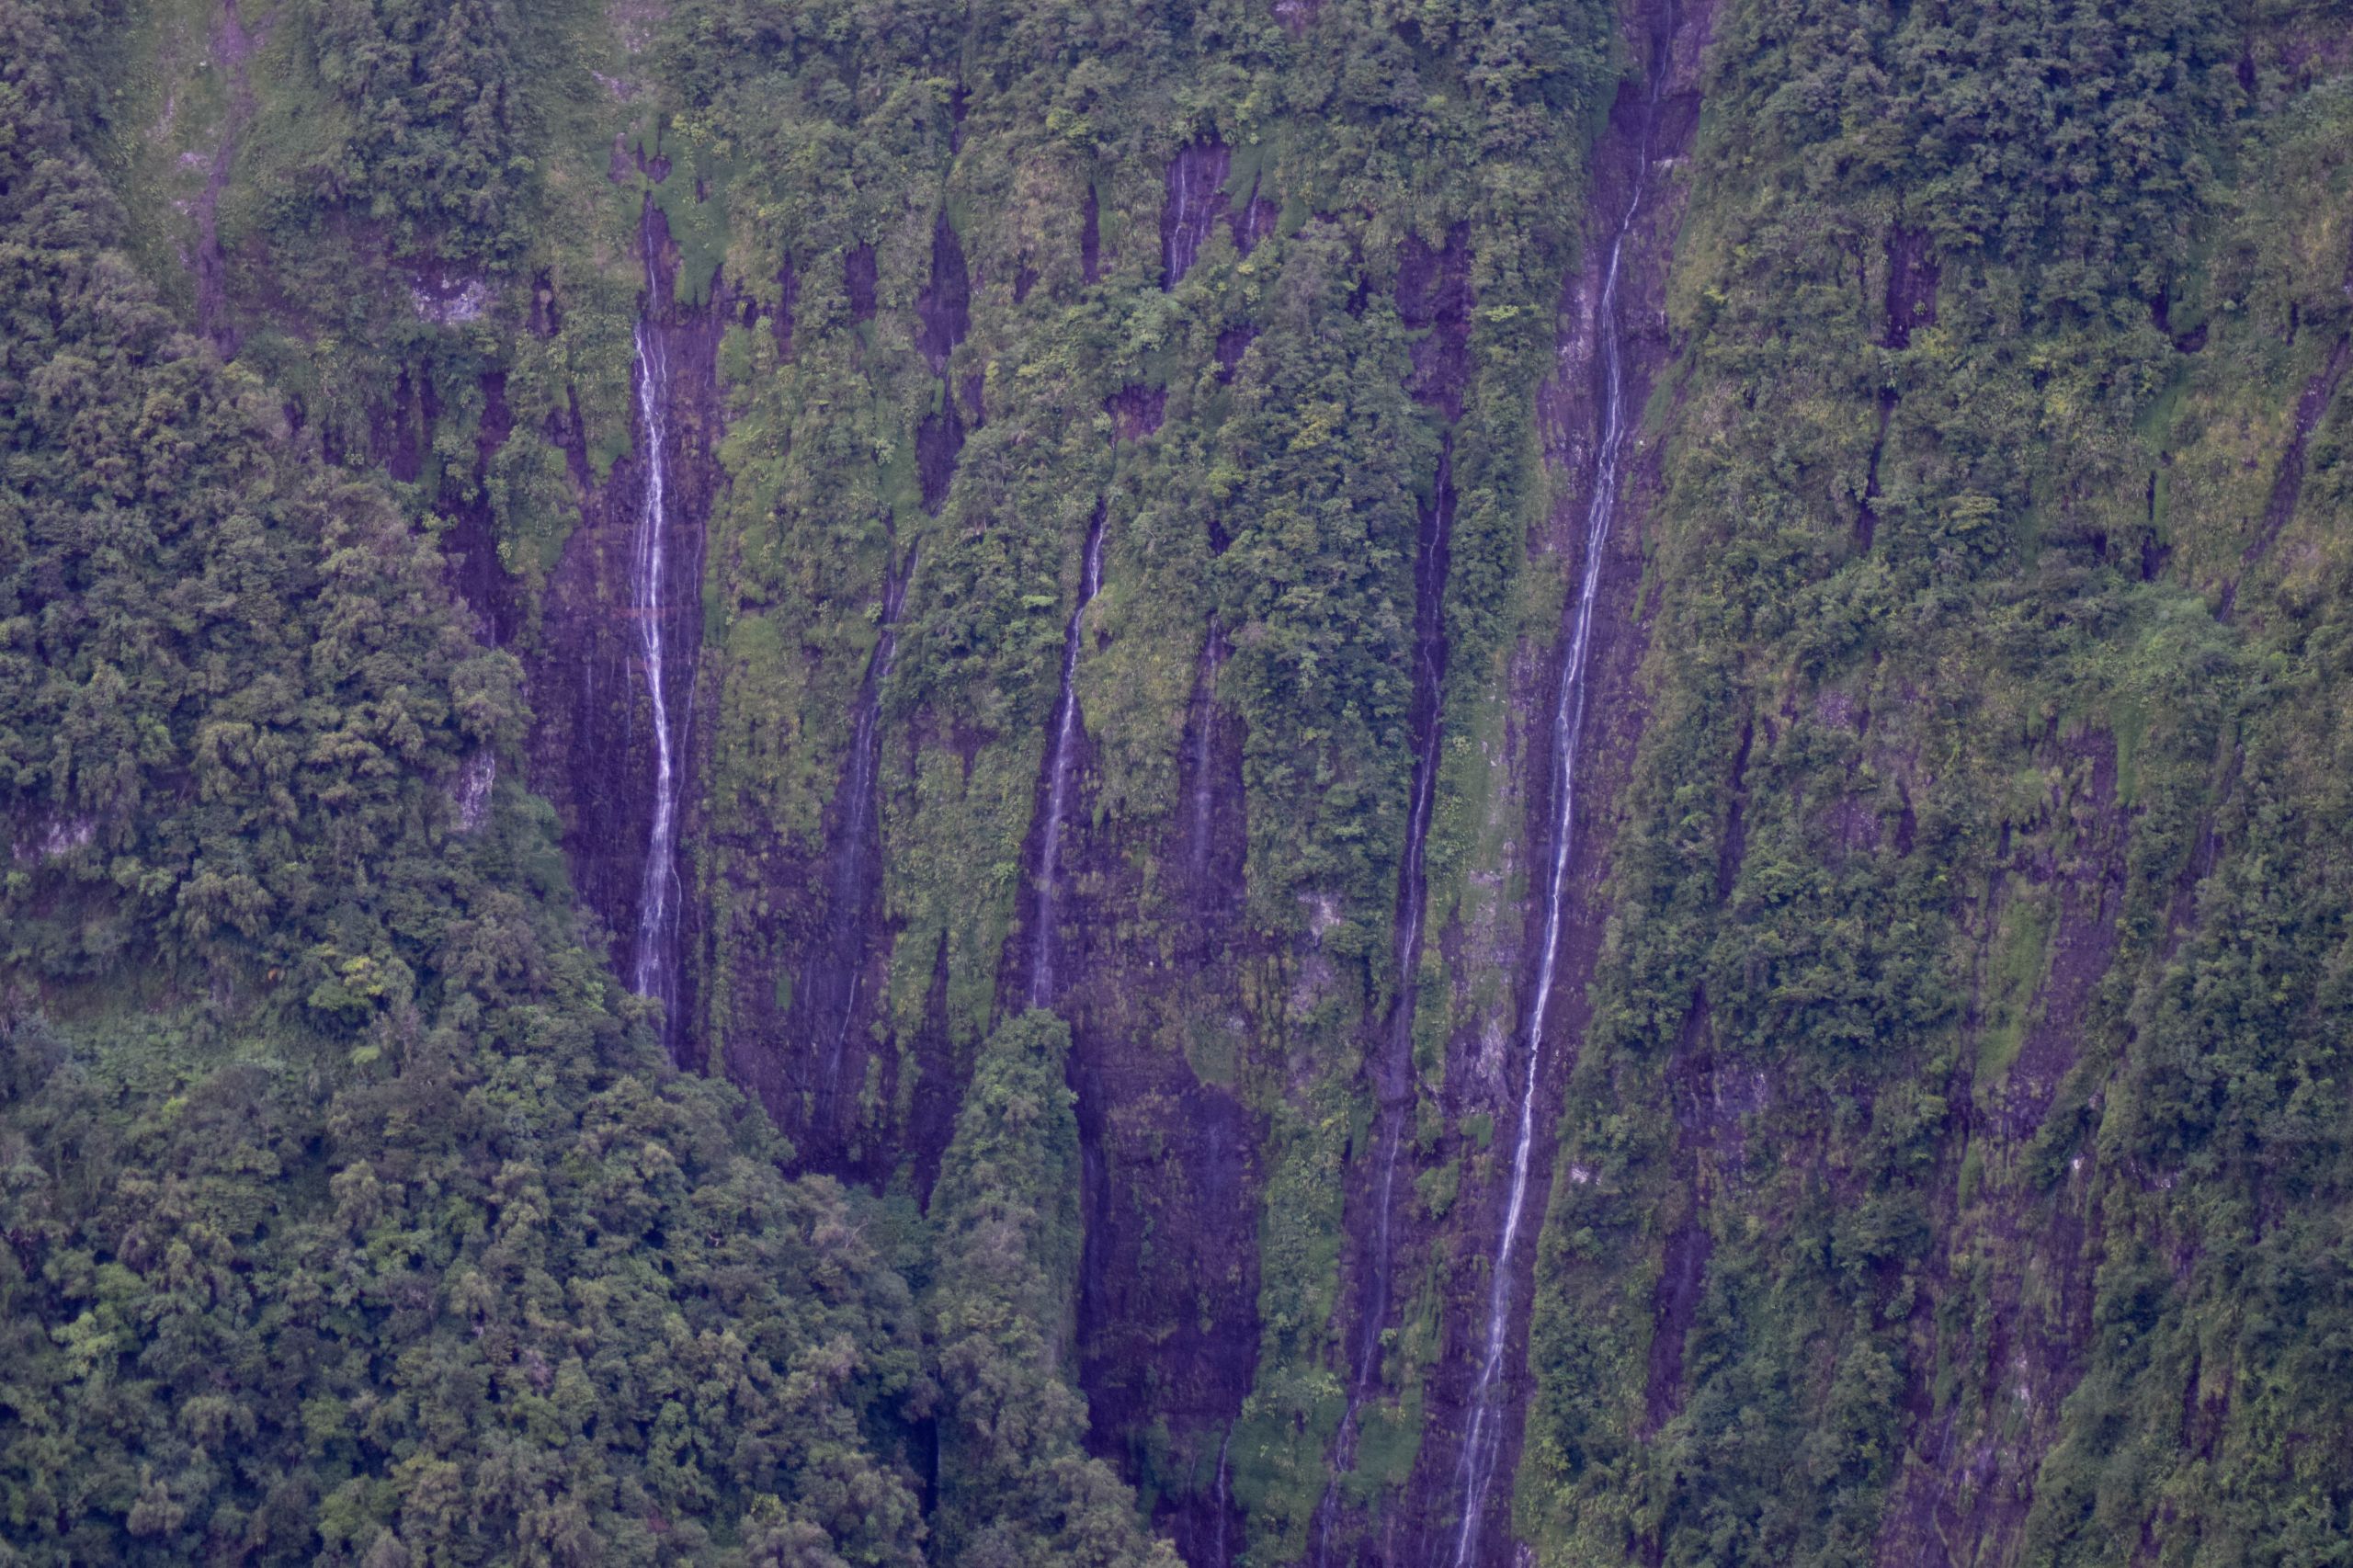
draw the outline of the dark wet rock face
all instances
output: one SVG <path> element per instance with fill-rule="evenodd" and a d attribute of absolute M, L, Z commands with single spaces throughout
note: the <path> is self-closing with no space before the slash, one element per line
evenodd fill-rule
<path fill-rule="evenodd" d="M 1164 1491 L 1155 1506 L 1156 1522 L 1195 1564 L 1234 1562 L 1245 1539 L 1238 1499 L 1220 1461 L 1256 1372 L 1263 1127 L 1222 1075 L 1245 1026 L 1237 967 L 1247 952 L 1240 897 L 1244 883 L 1243 728 L 1216 697 L 1228 647 L 1222 631 L 1210 627 L 1199 662 L 1177 763 L 1176 810 L 1154 848 L 1168 880 L 1151 904 L 1129 845 L 1135 830 L 1093 820 L 1090 757 L 1081 771 L 1063 853 L 1069 893 L 1055 974 L 1074 1040 L 1071 1068 L 1084 1151 L 1086 1244 L 1076 1324 L 1080 1384 L 1089 1402 L 1092 1449 L 1132 1476 L 1157 1449 L 1156 1469 L 1199 1478 L 1198 1489 Z M 1167 924 L 1174 963 L 1154 963 L 1115 933 L 1146 917 Z"/>
<path fill-rule="evenodd" d="M 916 451 L 921 503 L 925 511 L 937 515 L 945 503 L 967 432 L 954 398 L 943 395 L 937 409 L 919 424 L 916 435 Z"/>
<path fill-rule="evenodd" d="M 423 474 L 423 458 L 433 416 L 438 413 L 438 401 L 432 394 L 429 372 L 413 376 L 405 369 L 397 375 L 390 403 L 374 410 L 369 445 L 390 477 L 403 483 L 416 483 Z"/>
<path fill-rule="evenodd" d="M 1113 417 L 1116 439 L 1132 442 L 1155 433 L 1162 424 L 1166 400 L 1165 389 L 1130 385 L 1106 401 L 1106 411 Z"/>
<path fill-rule="evenodd" d="M 643 621 L 659 621 L 671 756 L 674 856 L 691 855 L 693 843 L 694 674 L 699 651 L 703 536 L 720 472 L 715 451 L 722 423 L 716 372 L 718 342 L 738 305 L 722 274 L 700 307 L 676 302 L 677 253 L 658 209 L 648 203 L 642 234 L 648 277 L 641 331 L 642 356 L 632 449 L 600 483 L 592 483 L 575 409 L 559 437 L 583 494 L 582 517 L 547 581 L 543 635 L 527 657 L 537 722 L 530 743 L 532 784 L 555 804 L 578 892 L 607 931 L 617 973 L 635 982 L 643 944 L 642 915 L 662 792 Z M 700 915 L 682 895 L 669 913 L 667 993 L 671 1048 L 682 1063 L 700 1066 L 692 955 Z M 665 521 L 659 571 L 649 575 L 642 553 L 650 488 L 659 476 Z M 672 869 L 679 890 L 691 883 L 683 858 Z"/>
<path fill-rule="evenodd" d="M 1881 342 L 1890 348 L 1908 348 L 1913 331 L 1936 324 L 1940 270 L 1925 233 L 1899 227 L 1891 232 L 1886 245 L 1887 277 L 1885 294 L 1885 331 Z"/>
<path fill-rule="evenodd" d="M 1231 166 L 1230 149 L 1212 138 L 1183 148 L 1170 161 L 1165 176 L 1166 193 L 1161 223 L 1163 288 L 1173 290 L 1195 264 L 1216 222 L 1226 214 L 1222 189 Z"/>
<path fill-rule="evenodd" d="M 1926 233 L 1899 226 L 1890 231 L 1885 246 L 1884 329 L 1880 342 L 1893 350 L 1908 349 L 1914 331 L 1936 324 L 1940 270 Z M 1878 420 L 1854 529 L 1857 547 L 1867 551 L 1874 543 L 1879 519 L 1877 505 L 1881 495 L 1880 475 L 1887 437 L 1901 396 L 1892 384 L 1881 389 L 1878 401 Z"/>
<path fill-rule="evenodd" d="M 1222 382 L 1230 382 L 1239 368 L 1243 358 L 1256 335 L 1256 328 L 1245 324 L 1228 328 L 1221 332 L 1216 344 L 1219 380 Z"/>
<path fill-rule="evenodd" d="M 1078 665 L 1086 650 L 1086 612 L 1100 586 L 1107 513 L 1099 501 L 1081 549 L 1075 603 L 1066 624 L 1056 699 L 1048 722 L 1046 744 L 1024 863 L 1029 869 L 1018 945 L 1009 954 L 1008 974 L 1018 983 L 1005 989 L 1007 997 L 1020 997 L 1028 1007 L 1052 1007 L 1061 993 L 1060 957 L 1070 935 L 1066 930 L 1064 845 L 1074 830 L 1074 816 L 1091 752 L 1077 693 Z"/>
<path fill-rule="evenodd" d="M 1874 1560 L 1884 1568 L 2013 1561 L 2063 1403 L 2080 1379 L 2093 1342 L 2092 1301 L 2105 1225 L 2097 1202 L 2097 1142 L 2082 1121 L 2052 1115 L 2097 1026 L 2100 987 L 2117 956 L 2133 813 L 2119 800 L 2115 740 L 2095 731 L 2055 746 L 2056 782 L 2039 819 L 2008 825 L 2014 849 L 1983 918 L 1989 944 L 2009 903 L 2033 900 L 2050 924 L 2047 966 L 2020 1018 L 2001 1021 L 2018 1041 L 2008 1060 L 1981 1039 L 1990 1021 L 1976 1019 L 1976 1079 L 1955 1095 L 1961 1110 L 1933 1221 L 1940 1239 L 1909 1324 L 1915 1376 L 1905 1400 L 1907 1442 L 1880 1530 Z M 1934 1304 L 1965 1287 L 1983 1303 L 1971 1313 L 1938 1312 Z M 1938 1366 L 1967 1369 L 1953 1387 L 1930 1389 L 1927 1377 Z"/>
<path fill-rule="evenodd" d="M 1279 218 L 1279 209 L 1274 201 L 1262 192 L 1262 180 L 1254 177 L 1249 192 L 1228 214 L 1228 222 L 1238 256 L 1246 257 L 1260 244 L 1273 233 Z"/>
<path fill-rule="evenodd" d="M 945 376 L 949 357 L 969 333 L 971 288 L 969 273 L 961 242 L 944 210 L 937 220 L 932 242 L 930 278 L 916 299 L 917 346 L 936 375 Z"/>
<path fill-rule="evenodd" d="M 529 329 L 534 335 L 543 338 L 552 338 L 563 329 L 563 311 L 550 277 L 543 271 L 535 281 L 528 322 Z"/>
<path fill-rule="evenodd" d="M 806 1043 L 807 1057 L 758 1088 L 797 1146 L 803 1168 L 873 1177 L 888 1172 L 885 1151 L 861 1149 L 860 1105 L 870 1061 L 878 1059 L 871 1028 L 880 1000 L 885 951 L 882 942 L 882 841 L 881 823 L 881 698 L 895 664 L 899 619 L 915 563 L 912 557 L 889 572 L 877 614 L 878 636 L 857 699 L 847 756 L 825 823 L 822 913 L 801 962 L 790 1008 L 775 1039 Z M 896 1071 L 896 1054 L 884 1051 L 878 1058 L 886 1074 Z"/>
<path fill-rule="evenodd" d="M 1582 270 L 1563 289 L 1558 373 L 1539 392 L 1539 418 L 1547 460 L 1568 483 L 1540 540 L 1567 577 L 1568 602 L 1556 644 L 1523 664 L 1514 687 L 1515 731 L 1524 746 L 1511 778 L 1526 813 L 1529 889 L 1507 1051 L 1492 1052 L 1476 1031 L 1453 1041 L 1446 1075 L 1448 1124 L 1460 1130 L 1475 1116 L 1493 1128 L 1493 1150 L 1463 1184 L 1441 1246 L 1440 1275 L 1460 1282 L 1447 1291 L 1441 1348 L 1426 1392 L 1422 1442 L 1402 1508 L 1379 1560 L 1488 1568 L 1515 1561 L 1511 1500 L 1525 1417 L 1526 1362 L 1536 1230 L 1552 1198 L 1554 1122 L 1586 1021 L 1586 986 L 1600 953 L 1611 802 L 1627 772 L 1643 717 L 1634 680 L 1644 638 L 1637 603 L 1644 514 L 1656 499 L 1655 455 L 1640 446 L 1634 423 L 1668 357 L 1663 306 L 1665 280 L 1681 216 L 1682 189 L 1660 172 L 1687 149 L 1698 119 L 1698 59 L 1710 26 L 1707 8 L 1663 4 L 1636 12 L 1629 52 L 1646 62 L 1642 79 L 1623 83 L 1596 156 Z M 1434 398 L 1461 396 L 1449 319 L 1464 312 L 1467 267 L 1445 245 L 1401 256 L 1400 310 L 1430 320 L 1416 357 L 1416 380 Z M 1706 1258 L 1694 1241 L 1683 1249 L 1692 1301 L 1704 1287 Z"/>
<path fill-rule="evenodd" d="M 1237 970 L 1244 952 L 1242 727 L 1216 695 L 1228 645 L 1218 627 L 1207 628 L 1176 759 L 1174 811 L 1147 827 L 1097 812 L 1097 756 L 1080 698 L 1084 665 L 1106 647 L 1087 611 L 1107 569 L 1108 519 L 1099 507 L 1079 551 L 1074 594 L 1024 851 L 1021 916 L 999 963 L 1000 1010 L 1049 1006 L 1071 1023 L 1069 1072 L 1080 1131 L 1084 1249 L 1075 1312 L 1075 1372 L 1089 1407 L 1089 1448 L 1124 1472 L 1193 1476 L 1199 1484 L 1160 1489 L 1154 1521 L 1199 1562 L 1230 1562 L 1245 1539 L 1239 1499 L 1221 1461 L 1254 1375 L 1256 1352 L 1262 1127 L 1233 1086 L 1248 1027 Z M 1114 400 L 1114 418 L 1136 426 L 1159 412 L 1158 393 L 1133 388 Z"/>
<path fill-rule="evenodd" d="M 451 525 L 442 540 L 449 584 L 475 618 L 477 637 L 493 646 L 505 646 L 515 638 L 521 608 L 517 586 L 500 560 L 486 485 L 490 465 L 512 433 L 513 416 L 507 399 L 504 371 L 484 371 L 480 383 L 483 406 L 476 437 L 473 472 L 457 494 L 445 494 L 440 504 Z"/>
<path fill-rule="evenodd" d="M 917 427 L 916 449 L 922 506 L 935 516 L 944 505 L 968 428 L 950 383 L 949 360 L 970 329 L 971 281 L 961 244 L 943 210 L 935 223 L 930 278 L 916 301 L 916 345 L 941 382 L 938 406 Z M 980 381 L 976 375 L 968 385 L 968 400 L 975 424 L 979 418 Z"/>
<path fill-rule="evenodd" d="M 850 248 L 845 255 L 843 265 L 845 295 L 854 322 L 863 323 L 874 319 L 877 311 L 878 259 L 873 245 L 862 244 Z"/>
<path fill-rule="evenodd" d="M 946 1020 L 947 953 L 940 948 L 926 1017 L 904 1049 L 882 1006 L 892 928 L 883 907 L 885 846 L 881 823 L 882 709 L 896 662 L 901 615 L 915 574 L 916 552 L 885 521 L 892 552 L 873 609 L 876 635 L 849 717 L 849 740 L 814 846 L 779 838 L 727 845 L 727 864 L 749 868 L 742 901 L 773 912 L 758 921 L 739 916 L 730 942 L 759 960 L 743 964 L 729 1004 L 733 1040 L 753 1042 L 731 1051 L 728 1072 L 757 1096 L 795 1142 L 799 1167 L 880 1186 L 904 1162 L 925 1194 L 952 1131 L 959 1082 Z M 983 373 L 959 375 L 956 357 L 971 325 L 972 278 L 961 240 L 943 209 L 934 221 L 928 277 L 914 301 L 912 343 L 938 381 L 934 405 L 916 426 L 915 456 L 921 505 L 935 516 L 946 504 L 966 436 L 983 420 Z M 900 1078 L 911 1057 L 915 1082 L 901 1113 Z"/>
<path fill-rule="evenodd" d="M 1401 321 L 1414 333 L 1412 389 L 1417 400 L 1442 412 L 1449 421 L 1460 418 L 1470 372 L 1468 344 L 1472 301 L 1467 225 L 1458 224 L 1449 234 L 1443 248 L 1434 250 L 1418 236 L 1410 236 L 1401 247 L 1395 297 Z"/>

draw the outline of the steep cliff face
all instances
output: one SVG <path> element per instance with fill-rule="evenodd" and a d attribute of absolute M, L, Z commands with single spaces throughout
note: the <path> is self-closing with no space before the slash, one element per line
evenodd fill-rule
<path fill-rule="evenodd" d="M 2217 823 L 2241 819 L 2242 760 L 2209 676 L 2233 660 L 2228 582 L 2294 462 L 2301 406 L 2329 374 L 2327 328 L 2300 366 L 2262 372 L 2274 449 L 2247 468 L 2244 502 L 2179 510 L 2178 444 L 2214 438 L 2177 401 L 2224 376 L 2176 279 L 2194 219 L 2092 243 L 2064 205 L 2034 206 L 2033 236 L 1995 243 L 1952 227 L 1935 170 L 1883 180 L 1854 166 L 1798 196 L 1859 142 L 1818 121 L 1797 137 L 1813 175 L 1770 174 L 1790 123 L 1763 110 L 1783 50 L 1812 35 L 1733 9 L 1689 195 L 1695 221 L 1671 307 L 1696 328 L 1666 442 L 1661 608 L 1645 682 L 1653 695 L 1613 890 L 1620 926 L 1597 972 L 1595 1036 L 1571 1085 L 1535 1339 L 1540 1368 L 1521 1518 L 1563 1549 L 1688 1562 L 1711 1551 L 1770 1561 L 2163 1561 L 2198 1505 L 2161 1500 L 2146 1476 L 2163 1469 L 2198 1493 L 2220 1465 L 2233 1373 L 2216 1373 L 2201 1239 L 2142 1096 L 2171 1102 L 2183 954 L 2231 874 Z M 2186 136 L 2228 122 L 2188 76 L 2236 53 L 2251 104 L 2310 80 L 2311 56 L 2267 25 L 2234 40 L 2209 17 L 2177 38 L 2184 77 L 2108 100 Z M 1883 111 L 1944 131 L 1942 87 L 1909 78 L 1915 40 L 1991 47 L 1993 17 L 1896 16 L 1843 46 L 1890 64 Z M 2115 356 L 2058 392 L 1991 346 L 1997 319 L 2036 342 L 2068 340 L 2092 296 L 2120 324 Z M 2307 131 L 2257 131 L 2226 133 L 2306 170 Z M 2034 519 L 1988 556 L 1962 541 L 1993 517 Z M 2244 273 L 2209 298 L 2268 299 L 2274 332 L 2294 311 Z M 2104 199 L 2130 207 L 2140 172 L 2120 167 Z M 2188 572 L 2171 551 L 2212 529 Z M 2099 1517 L 2135 1521 L 2099 1541 Z"/>
<path fill-rule="evenodd" d="M 1437 1100 L 1446 1125 L 1428 1168 L 1447 1197 L 1427 1242 L 1439 1323 L 1418 1411 L 1419 1445 L 1410 1479 L 1358 1555 L 1365 1561 L 1481 1562 L 1511 1559 L 1512 1477 L 1519 1452 L 1536 1235 L 1554 1177 L 1552 1127 L 1589 1016 L 1585 998 L 1603 929 L 1613 805 L 1642 726 L 1643 699 L 1631 681 L 1645 642 L 1637 587 L 1646 547 L 1644 512 L 1657 487 L 1640 429 L 1643 407 L 1671 353 L 1660 303 L 1682 209 L 1672 181 L 1696 118 L 1699 62 L 1707 39 L 1707 11 L 1659 7 L 1621 16 L 1622 54 L 1632 62 L 1593 154 L 1580 265 L 1562 287 L 1556 365 L 1539 393 L 1535 413 L 1556 498 L 1531 542 L 1532 569 L 1561 584 L 1558 623 L 1526 639 L 1513 655 L 1495 821 L 1505 835 L 1493 874 L 1523 891 L 1445 932 L 1455 1019 Z"/>
<path fill-rule="evenodd" d="M 717 344 L 736 304 L 722 270 L 699 303 L 681 301 L 680 254 L 660 209 L 647 197 L 639 236 L 646 282 L 635 334 L 633 449 L 581 497 L 581 519 L 549 574 L 539 606 L 542 635 L 529 658 L 540 723 L 532 744 L 533 775 L 557 807 L 579 894 L 610 932 L 615 965 L 635 990 L 663 1006 L 665 1041 L 683 1065 L 704 1063 L 690 963 L 702 916 L 686 892 L 695 879 L 697 749 L 703 742 L 694 722 L 706 528 L 720 474 L 715 455 L 723 426 L 716 374 Z"/>
<path fill-rule="evenodd" d="M 292 226 L 272 137 L 320 102 L 366 106 L 333 19 L 301 6 L 149 23 L 161 76 L 212 94 L 124 179 L 182 200 L 142 253 L 208 342 L 263 380 L 302 460 L 380 472 L 486 643 L 520 656 L 533 717 L 521 780 L 553 806 L 574 892 L 623 983 L 659 1001 L 675 1062 L 742 1086 L 790 1142 L 790 1165 L 861 1188 L 919 1285 L 936 1259 L 975 1302 L 966 1356 L 1018 1276 L 1022 1378 L 1051 1397 L 1051 1458 L 1195 1563 L 2195 1562 L 2289 1528 L 2341 1534 L 2353 1501 L 2333 1467 L 2347 1162 L 2332 1033 L 2344 1022 L 2348 282 L 2344 8 L 2129 1 L 2093 14 L 1987 5 L 1680 0 L 1399 15 L 1335 4 L 1207 14 L 915 6 L 893 17 L 681 0 L 496 34 L 546 81 L 446 168 L 354 131 L 332 217 Z M 941 1169 L 955 1214 L 993 1213 L 986 1153 L 1054 1070 L 1071 1096 L 1011 1241 L 938 1234 Z M 987 1369 L 958 1362 L 957 1409 L 891 1415 L 974 1541 Z M 456 201 L 449 182 L 538 157 L 536 184 Z"/>

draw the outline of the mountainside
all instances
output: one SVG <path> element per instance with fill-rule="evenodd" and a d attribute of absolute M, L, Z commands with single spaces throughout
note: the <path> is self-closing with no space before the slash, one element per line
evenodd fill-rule
<path fill-rule="evenodd" d="M 1424 1564 L 2332 1564 L 2353 1552 L 2353 65 L 2347 0 L 1623 0 L 1134 5 L 797 0 L 0 0 L 0 808 L 9 838 L 0 1015 L 0 1563 Z"/>

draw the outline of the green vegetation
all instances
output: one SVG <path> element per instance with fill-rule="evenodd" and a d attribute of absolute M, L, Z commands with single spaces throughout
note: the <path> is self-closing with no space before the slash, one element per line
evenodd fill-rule
<path fill-rule="evenodd" d="M 1562 1151 L 1593 1177 L 1559 1186 L 1547 1231 L 1521 1524 L 1562 1562 L 1602 1560 L 1634 1540 L 1666 1562 L 1847 1562 L 1955 1528 L 2002 1561 L 2109 1562 L 2334 1560 L 2353 1494 L 2305 1445 L 2342 1422 L 2274 1378 L 2319 1333 L 2353 1170 L 2334 1061 L 2347 892 L 2318 841 L 2345 789 L 2342 547 L 2302 557 L 2304 596 L 2270 597 L 2272 565 L 2242 561 L 2287 444 L 2286 415 L 2348 322 L 2342 222 L 2343 92 L 2296 63 L 2328 7 L 2251 24 L 2200 4 L 2080 10 L 1796 4 L 1729 6 L 1722 18 L 1673 308 L 1689 339 L 1671 427 L 1648 728 L 1618 854 L 1615 930 Z M 2342 536 L 2341 399 L 2313 444 L 2297 537 Z M 1678 1317 L 1660 1309 L 1670 1232 L 1687 1218 L 1711 1238 L 1704 1286 Z M 1905 246 L 1935 259 L 1934 324 L 1890 331 Z M 1660 1388 L 1654 1332 L 1677 1335 L 1678 1380 Z M 1674 1111 L 1702 1051 L 1712 1077 Z M 2000 1453 L 1964 1482 L 1955 1454 Z M 2227 440 L 2236 499 L 2215 493 Z M 1736 788 L 1745 846 L 1726 843 Z M 2217 400 L 2250 409 L 2226 435 Z"/>
<path fill-rule="evenodd" d="M 915 1562 L 915 1492 L 892 1435 L 922 1373 L 909 1292 L 864 1233 L 863 1204 L 824 1179 L 787 1183 L 781 1147 L 723 1086 L 669 1075 L 576 927 L 545 808 L 486 771 L 513 769 L 525 716 L 513 662 L 464 636 L 428 543 L 405 529 L 382 490 L 291 455 L 254 377 L 219 365 L 161 311 L 111 243 L 119 213 L 69 134 L 66 43 L 40 11 L 0 6 L 7 60 L 0 202 L 6 296 L 5 563 L 9 994 L 1 1030 L 0 1517 L 12 1562 L 769 1562 L 820 1539 L 848 1562 Z"/>
<path fill-rule="evenodd" d="M 1446 1369 L 1463 1345 L 1507 1125 L 1480 1089 L 1515 1023 L 1531 857 L 1525 798 L 1564 585 L 1540 530 L 1576 478 L 1544 466 L 1535 409 L 1584 238 L 1589 148 L 1653 18 L 1586 0 L 949 6 L 932 1 L 0 0 L 0 1562 L 1170 1563 L 1159 1527 L 1234 1523 L 1234 1562 L 1302 1559 L 1347 1397 L 1352 1199 L 1376 1117 L 1361 1055 L 1389 1002 L 1408 780 L 1416 529 L 1451 437 L 1448 679 L 1390 1339 L 1341 1502 L 1375 1530 L 1448 1512 Z M 1643 410 L 1640 726 L 1608 850 L 1603 952 L 1569 1079 L 1533 1311 L 1515 1524 L 1543 1562 L 1904 1562 L 1937 1533 L 1982 1562 L 2325 1564 L 2353 1538 L 2353 1128 L 2339 1044 L 2353 1028 L 2353 125 L 2344 0 L 1721 0 L 1693 156 L 1654 184 L 1679 229 L 1665 300 L 1672 359 Z M 562 681 L 634 675 L 604 576 L 635 512 L 633 324 L 648 303 L 716 344 L 710 470 L 680 476 L 706 526 L 688 830 L 694 1040 L 714 1077 L 677 1074 L 607 965 L 580 812 L 624 759 L 575 756 Z M 1187 1204 L 1106 1201 L 1168 1292 L 1132 1303 L 1120 1429 L 1090 1428 L 1078 1335 L 1080 1082 L 1101 1088 L 1109 1173 L 1233 1206 L 1246 1257 L 1210 1256 Z M 912 571 L 879 704 L 879 892 L 854 1038 L 813 1042 L 796 1015 L 888 584 Z M 1036 795 L 1083 540 L 1107 541 L 1075 676 L 1086 744 L 1067 865 L 1074 941 L 1060 1017 L 1011 1006 Z M 1171 159 L 1226 157 L 1192 267 L 1163 287 Z M 1435 328 L 1398 303 L 1409 256 L 1468 254 L 1463 318 Z M 795 1138 L 828 1045 L 857 1062 L 836 1142 Z M 1198 1153 L 1166 1118 L 1188 1093 L 1228 1097 L 1244 1143 Z M 1459 417 L 1415 392 L 1458 330 Z M 646 301 L 645 230 L 676 247 L 671 297 Z M 1233 1359 L 1232 1389 L 1176 1358 L 1206 1339 Z"/>
<path fill-rule="evenodd" d="M 1078 1132 L 1063 1073 L 1069 1029 L 1050 1014 L 1033 1010 L 995 1030 L 980 1053 L 932 1200 L 942 1244 L 926 1305 L 942 1385 L 938 1529 L 940 1561 L 976 1567 L 1174 1568 L 1178 1560 L 1165 1543 L 1153 1541 L 1137 1527 L 1131 1493 L 1102 1461 L 1084 1455 L 1085 1405 L 1058 1370 L 1070 1339 L 1068 1317 L 1079 1265 Z"/>
<path fill-rule="evenodd" d="M 335 144 L 316 168 L 317 195 L 391 224 L 401 251 L 430 250 L 453 258 L 510 256 L 529 242 L 522 197 L 534 168 L 517 122 L 521 110 L 515 35 L 519 28 L 515 6 L 494 0 L 428 4 L 421 0 L 318 0 L 296 7 L 288 20 L 307 32 L 316 68 L 342 115 Z"/>

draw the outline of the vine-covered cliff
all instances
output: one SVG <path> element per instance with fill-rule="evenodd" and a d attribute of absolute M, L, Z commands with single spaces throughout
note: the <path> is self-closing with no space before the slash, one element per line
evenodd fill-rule
<path fill-rule="evenodd" d="M 1034 0 L 0 0 L 0 806 L 9 831 L 0 1097 L 0 1562 L 917 1563 L 2331 1563 L 2353 1537 L 2353 1124 L 2337 1044 L 2353 1026 L 2353 14 L 2341 0 L 1669 0 L 1046 4 Z"/>

